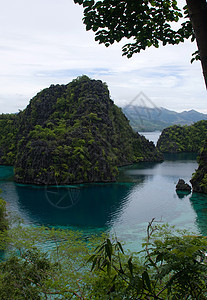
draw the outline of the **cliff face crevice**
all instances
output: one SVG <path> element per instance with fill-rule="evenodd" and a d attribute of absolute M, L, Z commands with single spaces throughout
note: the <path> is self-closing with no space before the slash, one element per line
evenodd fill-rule
<path fill-rule="evenodd" d="M 88 182 L 106 182 L 115 181 L 118 173 L 117 167 L 119 166 L 141 161 L 162 161 L 162 156 L 152 143 L 133 131 L 127 119 L 120 109 L 116 106 L 110 98 L 107 86 L 99 80 L 91 80 L 86 76 L 82 76 L 66 85 L 53 85 L 37 94 L 30 102 L 26 109 L 16 116 L 16 128 L 13 157 L 12 163 L 15 167 L 15 179 L 17 182 L 43 185 L 48 184 L 64 184 Z M 0 156 L 4 148 L 0 147 Z M 1 156 L 1 163 L 5 163 Z"/>

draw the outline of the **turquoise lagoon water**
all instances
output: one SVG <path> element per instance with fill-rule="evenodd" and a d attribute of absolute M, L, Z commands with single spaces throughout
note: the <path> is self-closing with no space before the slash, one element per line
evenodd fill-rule
<path fill-rule="evenodd" d="M 167 155 L 163 163 L 143 163 L 121 168 L 118 183 L 102 184 L 88 184 L 69 187 L 40 187 L 21 185 L 15 183 L 13 179 L 13 168 L 0 165 L 0 187 L 3 197 L 7 202 L 9 210 L 19 216 L 27 224 L 44 225 L 82 230 L 88 232 L 93 233 L 105 231 L 116 233 L 119 239 L 126 241 L 130 249 L 135 249 L 145 235 L 147 224 L 153 218 L 172 224 L 181 229 L 185 228 L 193 231 L 198 234 L 207 235 L 207 196 L 195 193 L 185 194 L 177 194 L 175 188 L 178 179 L 181 178 L 188 182 L 197 167 L 196 156 L 193 154 L 184 154 L 180 155 Z"/>

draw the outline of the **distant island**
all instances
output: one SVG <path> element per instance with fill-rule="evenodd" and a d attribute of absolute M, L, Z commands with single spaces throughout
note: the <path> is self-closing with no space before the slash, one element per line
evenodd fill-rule
<path fill-rule="evenodd" d="M 187 125 L 183 126 L 177 125 L 171 126 L 163 130 L 158 140 L 157 144 L 157 148 L 163 153 L 174 153 L 191 152 L 195 152 L 199 154 L 198 159 L 198 164 L 199 164 L 198 168 L 193 175 L 190 181 L 192 185 L 194 193 L 195 192 L 203 193 L 207 194 L 207 120 L 202 120 L 188 126 Z"/>
<path fill-rule="evenodd" d="M 167 109 L 162 107 L 157 107 L 153 108 L 140 106 L 127 105 L 123 107 L 122 106 L 122 110 L 129 120 L 130 120 L 130 124 L 134 130 L 139 132 L 156 131 L 161 131 L 166 128 L 172 125 L 189 125 L 195 122 L 202 120 L 207 120 L 207 114 L 200 113 L 194 110 L 184 111 L 180 113 L 173 111 Z"/>
<path fill-rule="evenodd" d="M 165 128 L 162 132 L 158 140 L 157 145 L 158 149 L 163 153 L 172 153 L 191 152 L 195 152 L 199 153 L 205 142 L 207 137 L 207 120 L 202 120 L 188 126 L 184 125 L 185 126 L 176 125 Z"/>
<path fill-rule="evenodd" d="M 144 137 L 133 131 L 121 109 L 116 106 L 110 98 L 107 85 L 99 80 L 93 80 L 85 76 L 81 76 L 66 85 L 52 85 L 39 93 L 32 99 L 26 109 L 17 114 L 0 116 L 0 164 L 9 165 L 14 165 L 16 182 L 41 185 L 54 184 L 52 185 L 91 182 L 108 182 L 115 181 L 118 173 L 117 167 L 143 161 L 163 161 L 162 155 L 156 148 L 154 144 Z"/>

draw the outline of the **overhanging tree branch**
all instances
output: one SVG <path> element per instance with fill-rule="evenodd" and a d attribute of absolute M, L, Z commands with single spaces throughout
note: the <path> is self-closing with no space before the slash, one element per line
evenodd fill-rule
<path fill-rule="evenodd" d="M 73 0 L 84 7 L 84 16 L 83 21 L 86 26 L 86 30 L 93 30 L 95 33 L 95 40 L 108 46 L 125 38 L 129 39 L 130 42 L 123 46 L 123 55 L 130 57 L 135 53 L 139 53 L 140 51 L 152 46 L 157 48 L 161 45 L 173 44 L 178 44 L 186 39 L 191 38 L 192 42 L 196 38 L 202 66 L 205 82 L 207 88 L 207 7 L 206 0 L 186 0 L 187 5 L 182 12 L 176 0 L 104 0 L 100 1 L 90 0 Z M 183 22 L 178 29 L 174 29 L 174 23 L 183 19 Z M 192 60 L 198 59 L 199 55 Z"/>
<path fill-rule="evenodd" d="M 207 4 L 206 0 L 186 0 L 186 1 L 188 8 L 190 19 L 191 20 L 196 39 L 197 44 L 200 56 L 201 64 L 202 66 L 205 83 L 207 89 Z"/>

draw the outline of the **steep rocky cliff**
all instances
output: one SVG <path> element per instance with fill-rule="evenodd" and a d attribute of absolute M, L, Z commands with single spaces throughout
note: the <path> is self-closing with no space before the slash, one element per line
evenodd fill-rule
<path fill-rule="evenodd" d="M 162 157 L 153 144 L 132 130 L 127 119 L 120 109 L 116 106 L 110 98 L 107 85 L 98 80 L 91 80 L 86 76 L 82 76 L 66 85 L 53 85 L 37 94 L 30 102 L 26 109 L 18 114 L 16 139 L 18 142 L 16 146 L 17 155 L 14 150 L 15 160 L 15 180 L 22 183 L 45 184 L 63 184 L 87 182 L 106 182 L 115 180 L 118 172 L 117 167 L 123 165 L 141 161 L 161 161 Z"/>
<path fill-rule="evenodd" d="M 16 114 L 1 114 L 0 117 L 0 164 L 9 165 L 13 165 L 15 161 L 17 150 L 17 146 L 16 148 L 17 142 L 17 137 L 18 127 L 17 123 L 18 118 Z"/>
<path fill-rule="evenodd" d="M 207 141 L 206 141 L 203 148 L 202 147 L 201 152 L 198 159 L 199 166 L 195 173 L 194 173 L 192 178 L 190 181 L 192 185 L 194 193 L 195 192 L 203 193 L 207 194 Z"/>

